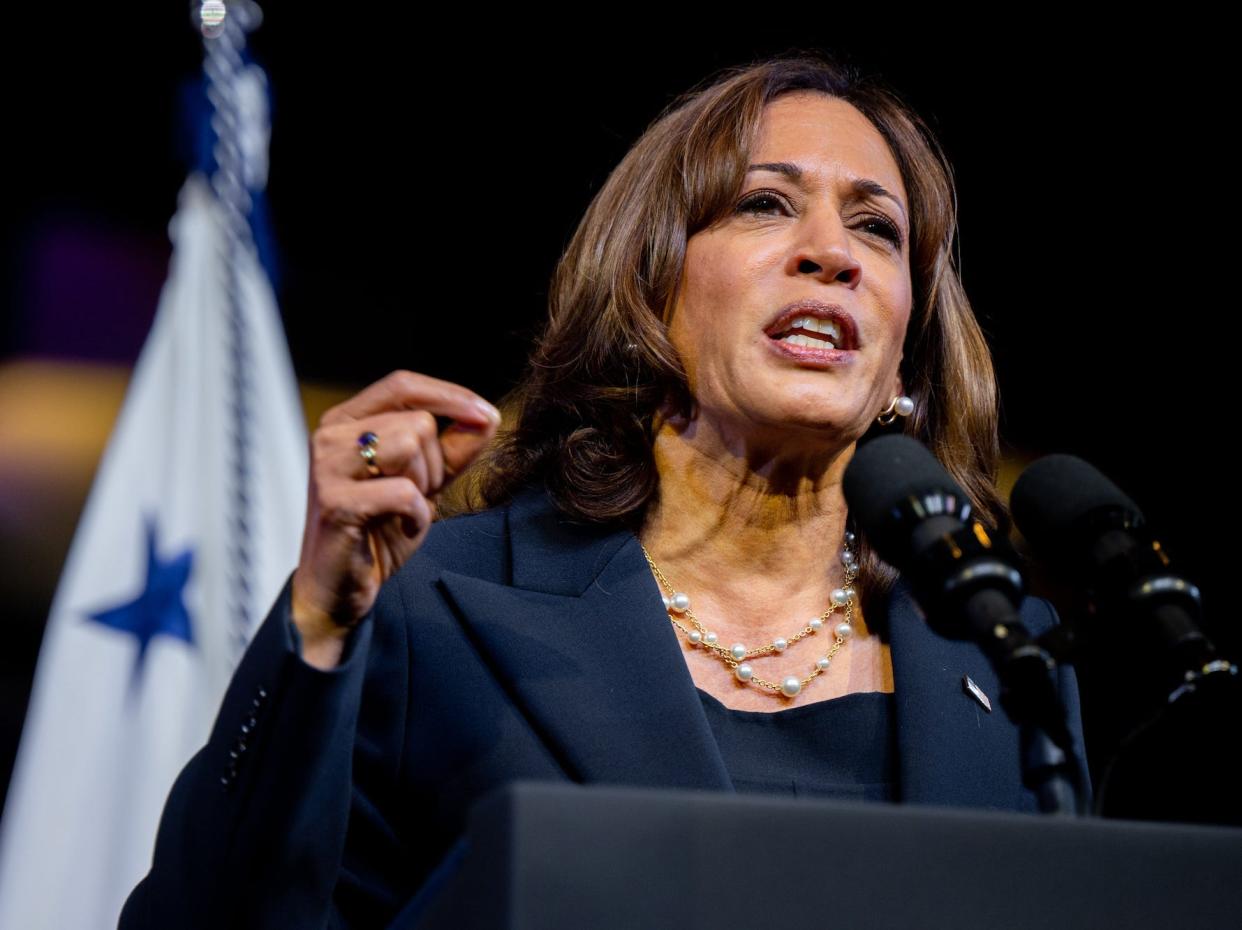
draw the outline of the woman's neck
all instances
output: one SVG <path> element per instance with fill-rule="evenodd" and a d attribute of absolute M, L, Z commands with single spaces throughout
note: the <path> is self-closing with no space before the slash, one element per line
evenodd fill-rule
<path fill-rule="evenodd" d="M 840 481 L 854 444 L 835 450 L 819 449 L 801 456 L 769 455 L 754 447 L 724 441 L 719 433 L 697 420 L 692 423 L 665 421 L 657 428 L 654 451 L 660 482 L 658 498 L 649 508 L 639 538 L 669 580 L 690 595 L 693 603 L 707 603 L 728 613 L 733 622 L 763 632 L 770 627 L 783 629 L 802 618 L 819 614 L 828 606 L 831 591 L 842 584 L 845 574 L 839 557 L 848 516 Z"/>

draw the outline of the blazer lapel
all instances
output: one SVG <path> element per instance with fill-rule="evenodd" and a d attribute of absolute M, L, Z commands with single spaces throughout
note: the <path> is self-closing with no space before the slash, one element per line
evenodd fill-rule
<path fill-rule="evenodd" d="M 446 569 L 439 580 L 466 630 L 509 693 L 573 779 L 583 782 L 733 791 L 732 783 L 637 537 L 628 530 L 608 530 L 572 524 L 554 508 L 542 489 L 519 493 L 507 511 L 511 577 L 503 585 Z M 999 704 L 1000 687 L 988 660 L 974 644 L 943 639 L 929 628 L 904 581 L 898 581 L 891 595 L 887 621 L 893 665 L 901 798 L 902 802 L 1016 809 L 1020 784 L 1018 733 Z M 962 685 L 966 674 L 992 699 L 990 714 Z"/>
<path fill-rule="evenodd" d="M 517 496 L 508 511 L 512 584 L 500 584 L 451 571 L 443 571 L 440 581 L 465 628 L 512 697 L 573 779 L 583 782 L 722 790 L 734 790 L 638 538 L 628 530 L 603 530 L 571 524 L 553 508 L 542 491 L 527 491 Z"/>
<path fill-rule="evenodd" d="M 988 659 L 974 643 L 948 640 L 931 631 L 905 581 L 899 580 L 891 594 L 888 615 L 894 683 L 901 800 L 907 803 L 1018 809 L 1021 780 L 1018 732 L 999 703 L 1000 685 Z M 991 713 L 963 685 L 967 675 L 991 699 Z"/>

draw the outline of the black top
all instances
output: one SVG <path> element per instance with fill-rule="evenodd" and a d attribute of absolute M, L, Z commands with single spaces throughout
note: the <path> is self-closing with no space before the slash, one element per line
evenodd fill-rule
<path fill-rule="evenodd" d="M 861 692 L 770 713 L 730 709 L 705 691 L 697 689 L 728 771 L 738 793 L 766 793 L 874 801 L 897 801 L 898 774 L 892 692 Z"/>

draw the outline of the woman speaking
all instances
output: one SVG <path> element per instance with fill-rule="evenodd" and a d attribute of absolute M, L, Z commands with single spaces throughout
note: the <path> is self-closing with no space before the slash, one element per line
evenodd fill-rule
<path fill-rule="evenodd" d="M 1008 520 L 993 483 L 998 451 L 996 385 L 988 350 L 952 263 L 956 205 L 950 170 L 928 127 L 890 91 L 825 59 L 784 57 L 733 70 L 674 102 L 634 145 L 594 199 L 554 273 L 548 319 L 522 383 L 504 405 L 510 422 L 468 388 L 411 372 L 394 372 L 327 413 L 313 436 L 307 522 L 300 562 L 236 672 L 208 742 L 177 779 L 162 819 L 152 870 L 128 900 L 121 926 L 372 926 L 391 920 L 452 845 L 475 798 L 513 779 L 789 794 L 1035 811 L 1035 798 L 1021 783 L 1016 726 L 983 706 L 1000 691 L 985 655 L 972 643 L 944 641 L 929 631 L 902 582 L 851 526 L 841 479 L 857 443 L 873 430 L 900 429 L 924 442 L 972 499 L 977 517 L 1003 531 Z M 1057 623 L 1047 602 L 1027 598 L 1021 615 L 1034 635 Z M 1076 679 L 1065 669 L 1059 681 L 1081 755 Z M 436 511 L 452 481 L 467 503 L 455 516 Z"/>

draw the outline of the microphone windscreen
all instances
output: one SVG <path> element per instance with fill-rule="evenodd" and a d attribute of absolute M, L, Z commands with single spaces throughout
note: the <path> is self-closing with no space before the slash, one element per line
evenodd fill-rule
<path fill-rule="evenodd" d="M 858 447 L 843 477 L 843 490 L 851 513 L 877 550 L 882 553 L 895 545 L 904 547 L 906 541 L 892 536 L 903 533 L 895 516 L 895 510 L 907 497 L 922 497 L 931 492 L 956 494 L 961 501 L 969 500 L 942 465 L 923 444 L 908 436 L 897 434 L 878 438 Z"/>
<path fill-rule="evenodd" d="M 1010 505 L 1014 522 L 1036 552 L 1049 552 L 1074 536 L 1083 519 L 1090 513 L 1105 507 L 1123 510 L 1133 514 L 1139 523 L 1143 521 L 1142 513 L 1131 499 L 1097 469 L 1083 459 L 1068 454 L 1054 454 L 1042 458 L 1027 467 L 1014 485 Z"/>

